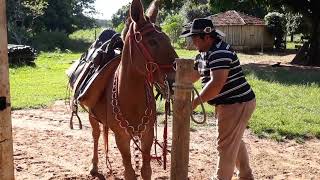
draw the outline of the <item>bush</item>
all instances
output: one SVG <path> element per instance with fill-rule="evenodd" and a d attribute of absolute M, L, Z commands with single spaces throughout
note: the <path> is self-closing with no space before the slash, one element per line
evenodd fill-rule
<path fill-rule="evenodd" d="M 69 35 L 69 37 L 71 40 L 82 41 L 89 43 L 93 43 L 95 40 L 104 29 L 102 28 L 91 28 L 93 29 L 89 29 L 79 30 Z"/>
<path fill-rule="evenodd" d="M 70 42 L 67 34 L 63 32 L 59 31 L 48 32 L 44 31 L 34 36 L 32 45 L 38 50 L 43 51 L 52 51 L 57 49 L 64 50 L 68 49 L 69 45 Z"/>
<path fill-rule="evenodd" d="M 286 20 L 285 15 L 277 12 L 270 12 L 272 13 L 268 13 L 265 17 L 265 19 L 267 26 L 268 30 L 275 36 L 275 47 L 276 49 L 280 49 L 285 48 L 285 43 L 286 25 Z"/>
<path fill-rule="evenodd" d="M 34 36 L 33 41 L 32 43 L 34 48 L 35 48 L 39 51 L 63 51 L 82 52 L 86 50 L 87 50 L 90 45 L 94 40 L 94 36 L 90 39 L 86 36 L 80 37 L 79 32 L 75 34 L 77 34 L 77 37 L 74 33 L 69 36 L 65 33 L 60 31 L 55 31 L 53 32 L 42 32 Z M 98 31 L 97 33 L 97 37 L 99 35 Z M 81 33 L 84 35 L 87 33 Z"/>
<path fill-rule="evenodd" d="M 184 47 L 185 43 L 185 40 L 180 38 L 179 37 L 182 32 L 183 28 L 183 20 L 184 22 L 182 15 L 178 14 L 174 14 L 176 15 L 168 15 L 164 21 L 162 27 L 163 31 L 168 35 L 174 46 L 177 42 L 177 44 L 179 48 Z"/>
<path fill-rule="evenodd" d="M 118 33 L 121 33 L 125 26 L 125 24 L 126 23 L 122 22 L 116 27 L 115 31 Z"/>

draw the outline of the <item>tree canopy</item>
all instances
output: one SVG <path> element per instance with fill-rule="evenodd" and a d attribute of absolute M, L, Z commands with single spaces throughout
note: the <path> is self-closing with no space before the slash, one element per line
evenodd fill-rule
<path fill-rule="evenodd" d="M 9 33 L 11 33 L 10 30 L 15 31 L 19 30 L 28 33 L 34 34 L 38 33 L 42 31 L 53 31 L 57 30 L 67 32 L 65 33 L 70 33 L 78 29 L 89 27 L 93 25 L 93 21 L 88 17 L 84 16 L 84 11 L 94 12 L 93 4 L 96 0 L 62 0 L 64 1 L 56 0 L 7 0 L 7 15 L 9 27 Z"/>
<path fill-rule="evenodd" d="M 296 13 L 300 13 L 305 21 L 308 21 L 311 25 L 310 29 L 307 30 L 306 34 L 309 34 L 309 39 L 306 46 L 305 51 L 301 51 L 296 57 L 296 61 L 294 61 L 298 63 L 302 61 L 303 61 L 303 64 L 320 66 L 320 27 L 319 22 L 320 24 L 320 2 L 317 0 L 271 0 L 270 3 L 280 6 L 281 5 L 283 5 L 289 8 L 294 12 Z"/>

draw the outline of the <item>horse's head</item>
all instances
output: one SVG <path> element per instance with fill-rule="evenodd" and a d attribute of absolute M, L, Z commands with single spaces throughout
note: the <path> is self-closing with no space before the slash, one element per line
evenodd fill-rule
<path fill-rule="evenodd" d="M 124 38 L 124 44 L 123 54 L 126 58 L 131 60 L 131 64 L 135 67 L 138 72 L 146 76 L 148 80 L 158 84 L 163 85 L 165 77 L 169 82 L 173 82 L 175 73 L 173 66 L 174 61 L 177 56 L 175 51 L 170 42 L 170 40 L 166 34 L 161 31 L 161 29 L 154 24 L 158 13 L 159 4 L 159 0 L 154 0 L 148 9 L 145 16 L 142 4 L 140 0 L 133 0 L 130 9 L 130 17 L 126 22 L 126 26 L 121 35 L 126 38 Z"/>

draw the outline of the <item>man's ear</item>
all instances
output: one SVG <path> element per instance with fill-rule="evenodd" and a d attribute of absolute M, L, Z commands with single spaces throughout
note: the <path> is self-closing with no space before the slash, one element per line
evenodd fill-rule
<path fill-rule="evenodd" d="M 149 18 L 152 23 L 155 23 L 157 18 L 158 13 L 160 4 L 160 0 L 154 0 L 150 5 L 148 9 L 147 8 L 147 12 L 146 14 Z"/>
<path fill-rule="evenodd" d="M 131 18 L 138 26 L 142 24 L 146 21 L 144 17 L 144 11 L 143 6 L 141 2 L 141 0 L 133 0 L 131 5 L 130 8 L 130 14 Z"/>

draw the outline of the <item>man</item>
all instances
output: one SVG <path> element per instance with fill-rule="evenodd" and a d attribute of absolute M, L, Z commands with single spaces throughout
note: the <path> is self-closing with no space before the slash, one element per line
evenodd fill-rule
<path fill-rule="evenodd" d="M 194 45 L 200 53 L 196 56 L 195 67 L 197 70 L 192 73 L 194 81 L 201 79 L 203 88 L 199 95 L 193 100 L 193 110 L 202 102 L 207 102 L 215 107 L 215 111 L 218 123 L 218 135 L 217 139 L 218 161 L 216 173 L 216 179 L 230 180 L 233 176 L 235 165 L 239 171 L 239 179 L 253 179 L 252 171 L 249 165 L 248 155 L 245 144 L 242 140 L 243 133 L 255 108 L 255 95 L 245 78 L 238 58 L 236 54 L 226 42 L 222 41 L 220 37 L 225 35 L 220 31 L 215 29 L 211 20 L 202 18 L 193 20 L 190 29 L 182 33 L 181 37 L 191 37 Z"/>

